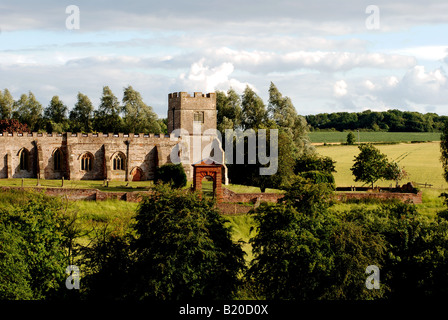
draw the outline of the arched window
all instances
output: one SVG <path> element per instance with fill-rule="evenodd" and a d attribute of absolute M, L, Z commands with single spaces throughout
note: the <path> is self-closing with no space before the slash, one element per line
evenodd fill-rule
<path fill-rule="evenodd" d="M 124 155 L 120 154 L 122 153 L 118 153 L 115 155 L 114 156 L 112 160 L 113 162 L 113 170 L 125 170 L 125 162 Z"/>
<path fill-rule="evenodd" d="M 92 169 L 93 161 L 93 157 L 90 153 L 86 153 L 82 155 L 81 160 L 81 170 L 86 171 L 91 171 Z"/>
<path fill-rule="evenodd" d="M 19 166 L 20 170 L 24 170 L 29 171 L 29 151 L 26 149 L 24 148 L 20 151 L 19 156 L 20 161 Z"/>
<path fill-rule="evenodd" d="M 54 170 L 57 171 L 61 171 L 62 169 L 62 165 L 63 155 L 61 150 L 60 149 L 56 149 L 53 154 L 53 158 Z"/>

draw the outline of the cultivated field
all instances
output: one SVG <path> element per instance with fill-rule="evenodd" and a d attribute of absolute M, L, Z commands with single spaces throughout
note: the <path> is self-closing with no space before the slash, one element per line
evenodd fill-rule
<path fill-rule="evenodd" d="M 353 131 L 356 137 L 356 141 L 362 142 L 390 142 L 431 141 L 440 141 L 440 133 L 424 132 L 359 132 Z M 309 137 L 312 143 L 345 143 L 346 141 L 348 132 L 310 132 Z"/>

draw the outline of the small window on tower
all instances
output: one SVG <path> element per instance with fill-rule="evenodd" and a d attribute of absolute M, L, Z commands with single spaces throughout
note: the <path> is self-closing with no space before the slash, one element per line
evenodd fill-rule
<path fill-rule="evenodd" d="M 194 121 L 197 122 L 204 123 L 204 112 L 195 112 L 194 115 Z"/>

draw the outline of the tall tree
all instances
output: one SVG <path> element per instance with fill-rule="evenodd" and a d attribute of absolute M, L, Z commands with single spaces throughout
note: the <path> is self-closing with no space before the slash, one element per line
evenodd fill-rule
<path fill-rule="evenodd" d="M 247 86 L 242 96 L 242 119 L 241 123 L 244 130 L 250 129 L 267 128 L 266 124 L 268 120 L 266 107 L 262 99 L 248 86 Z"/>
<path fill-rule="evenodd" d="M 443 175 L 446 181 L 448 182 L 448 121 L 446 121 L 441 135 L 441 142 L 440 146 L 441 152 L 441 158 L 443 169 L 444 170 Z"/>
<path fill-rule="evenodd" d="M 306 119 L 298 114 L 290 98 L 282 95 L 274 83 L 271 82 L 269 90 L 269 97 L 268 112 L 270 117 L 276 123 L 278 127 L 283 129 L 286 133 L 290 135 L 296 147 L 298 153 L 308 153 L 314 151 L 308 136 L 308 125 Z"/>
<path fill-rule="evenodd" d="M 85 95 L 79 92 L 77 96 L 77 101 L 74 107 L 70 112 L 69 118 L 70 118 L 72 128 L 71 130 L 75 132 L 84 132 L 88 133 L 92 131 L 93 127 L 92 125 L 94 108 L 90 99 Z"/>
<path fill-rule="evenodd" d="M 3 94 L 0 89 L 0 119 L 6 120 L 7 119 L 11 119 L 14 109 L 14 100 L 8 89 L 4 89 Z"/>
<path fill-rule="evenodd" d="M 63 123 L 66 119 L 67 121 L 67 113 L 68 109 L 66 105 L 60 100 L 58 96 L 53 96 L 47 108 L 45 108 L 44 112 L 44 116 L 46 119 L 54 121 L 56 123 Z"/>
<path fill-rule="evenodd" d="M 222 133 L 224 133 L 225 129 L 235 129 L 240 128 L 241 124 L 242 111 L 241 108 L 241 99 L 239 95 L 234 91 L 231 87 L 227 92 L 227 94 L 221 91 L 216 91 L 217 105 L 217 118 L 218 130 Z"/>
<path fill-rule="evenodd" d="M 124 89 L 123 103 L 124 123 L 124 132 L 129 133 L 161 133 L 161 128 L 157 120 L 157 115 L 153 112 L 152 108 L 144 103 L 142 97 L 138 91 L 134 90 L 132 86 L 129 86 Z"/>
<path fill-rule="evenodd" d="M 18 101 L 15 102 L 15 107 L 16 111 L 13 112 L 13 117 L 18 119 L 22 123 L 27 124 L 29 128 L 33 131 L 38 131 L 42 124 L 42 116 L 43 108 L 41 104 L 37 100 L 33 93 L 30 91 L 28 95 L 22 94 Z"/>
<path fill-rule="evenodd" d="M 122 119 L 120 113 L 122 109 L 117 98 L 112 91 L 108 86 L 104 86 L 100 104 L 97 111 L 95 111 L 94 122 L 94 129 L 97 131 L 106 133 L 109 132 L 114 133 L 118 133 L 122 128 Z"/>
<path fill-rule="evenodd" d="M 67 113 L 68 109 L 66 105 L 60 100 L 58 96 L 53 96 L 48 107 L 45 108 L 44 113 L 44 119 L 46 123 L 46 128 L 48 132 L 62 132 L 66 131 L 68 126 L 67 120 Z"/>

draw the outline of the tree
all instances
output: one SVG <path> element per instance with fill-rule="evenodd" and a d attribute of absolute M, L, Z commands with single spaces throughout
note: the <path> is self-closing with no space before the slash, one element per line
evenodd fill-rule
<path fill-rule="evenodd" d="M 242 117 L 241 122 L 243 130 L 252 129 L 262 128 L 266 127 L 267 119 L 267 114 L 266 107 L 262 99 L 248 86 L 247 86 L 242 96 Z"/>
<path fill-rule="evenodd" d="M 385 170 L 388 164 L 387 157 L 371 144 L 359 145 L 360 153 L 355 157 L 354 164 L 351 169 L 352 172 L 355 177 L 355 181 L 360 181 L 371 184 L 372 188 L 374 187 L 374 183 L 379 180 L 385 178 Z"/>
<path fill-rule="evenodd" d="M 278 127 L 283 129 L 286 133 L 290 135 L 293 140 L 297 154 L 313 152 L 313 148 L 308 137 L 308 125 L 305 118 L 297 114 L 297 112 L 290 98 L 283 96 L 275 85 L 271 82 L 269 90 L 269 96 L 268 113 L 271 119 L 275 122 Z"/>
<path fill-rule="evenodd" d="M 14 119 L 7 119 L 3 120 L 0 120 L 0 132 L 6 132 L 10 133 L 17 132 L 19 133 L 30 132 L 30 131 L 27 125 L 25 124 L 20 123 L 18 120 Z"/>
<path fill-rule="evenodd" d="M 74 107 L 70 112 L 69 116 L 71 123 L 72 127 L 72 131 L 77 132 L 83 132 L 88 133 L 92 132 L 93 127 L 92 125 L 94 108 L 89 98 L 85 95 L 79 92 L 77 96 L 77 101 Z"/>
<path fill-rule="evenodd" d="M 37 100 L 32 92 L 29 92 L 28 95 L 22 94 L 18 101 L 15 102 L 13 117 L 17 119 L 22 123 L 27 124 L 31 131 L 38 131 L 40 128 L 42 120 L 42 116 L 43 108 L 41 104 Z"/>
<path fill-rule="evenodd" d="M 244 253 L 239 244 L 232 242 L 229 228 L 223 225 L 225 221 L 212 202 L 207 200 L 200 200 L 196 194 L 187 192 L 181 189 L 173 190 L 168 185 L 158 185 L 153 190 L 150 195 L 140 203 L 136 217 L 135 231 L 137 236 L 133 245 L 136 251 L 136 263 L 132 268 L 133 282 L 133 297 L 140 300 L 145 299 L 171 300 L 204 298 L 209 299 L 228 299 L 232 298 L 240 282 L 239 274 L 244 268 Z"/>
<path fill-rule="evenodd" d="M 241 124 L 242 111 L 241 106 L 241 99 L 239 95 L 231 88 L 227 92 L 227 94 L 221 91 L 216 92 L 217 119 L 217 128 L 223 135 L 225 129 L 236 129 L 240 128 Z"/>
<path fill-rule="evenodd" d="M 394 162 L 389 162 L 391 163 L 388 163 L 385 169 L 383 178 L 386 180 L 392 180 L 396 182 L 396 187 L 400 186 L 399 185 L 399 182 L 408 176 L 407 172 L 401 167 L 400 167 L 398 163 Z"/>
<path fill-rule="evenodd" d="M 17 206 L 13 209 L 1 209 L 0 214 L 0 236 L 2 240 L 0 247 L 0 268 L 2 276 L 0 280 L 0 296 L 5 293 L 9 299 L 54 299 L 60 296 L 62 287 L 65 291 L 66 268 L 69 264 L 68 247 L 68 218 L 59 199 L 45 196 L 41 194 L 29 194 L 27 202 L 21 206 Z"/>
<path fill-rule="evenodd" d="M 169 164 L 171 163 L 160 166 L 156 170 L 154 182 L 156 183 L 160 181 L 161 182 L 171 184 L 173 188 L 183 188 L 187 183 L 187 178 L 182 164 Z"/>
<path fill-rule="evenodd" d="M 44 119 L 46 122 L 46 127 L 48 132 L 58 132 L 62 133 L 62 132 L 66 131 L 68 125 L 67 120 L 67 115 L 68 109 L 66 105 L 60 100 L 58 96 L 53 96 L 48 107 L 44 111 Z"/>
<path fill-rule="evenodd" d="M 159 134 L 161 132 L 161 128 L 157 120 L 157 115 L 153 112 L 152 108 L 144 103 L 140 94 L 138 91 L 134 90 L 132 86 L 129 86 L 124 89 L 124 93 L 122 101 L 123 103 L 123 110 L 124 116 L 123 120 L 125 133 L 155 133 Z"/>
<path fill-rule="evenodd" d="M 444 172 L 443 173 L 444 178 L 448 183 L 448 121 L 446 121 L 441 135 L 441 141 L 440 145 L 441 153 L 441 160 Z"/>
<path fill-rule="evenodd" d="M 335 189 L 335 180 L 332 172 L 336 172 L 335 167 L 335 162 L 330 157 L 326 157 L 320 156 L 316 154 L 305 154 L 296 159 L 294 169 L 294 174 L 298 175 L 304 178 L 309 179 L 314 183 L 327 183 L 331 184 Z"/>
<path fill-rule="evenodd" d="M 347 135 L 347 137 L 346 141 L 347 145 L 354 145 L 356 141 L 356 138 L 353 132 L 349 132 Z"/>
<path fill-rule="evenodd" d="M 94 129 L 97 131 L 107 133 L 118 133 L 122 128 L 122 119 L 120 113 L 122 109 L 119 103 L 117 98 L 108 86 L 104 86 L 100 104 L 98 108 L 94 113 Z"/>
<path fill-rule="evenodd" d="M 14 100 L 8 89 L 4 89 L 3 94 L 0 89 L 0 120 L 4 120 L 11 119 L 14 109 Z"/>

